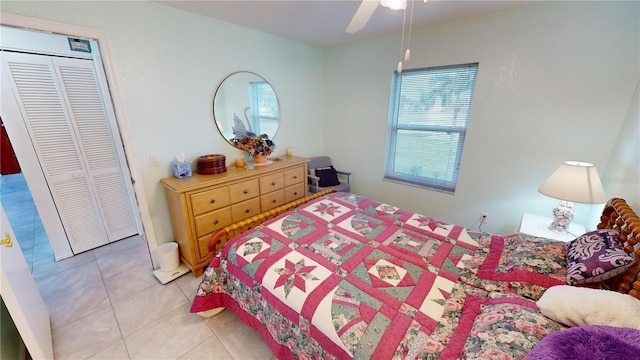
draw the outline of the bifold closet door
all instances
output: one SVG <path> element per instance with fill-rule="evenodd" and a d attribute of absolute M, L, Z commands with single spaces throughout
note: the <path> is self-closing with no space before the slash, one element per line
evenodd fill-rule
<path fill-rule="evenodd" d="M 116 147 L 93 65 L 92 60 L 67 58 L 2 51 L 3 75 L 9 77 L 26 126 L 72 250 L 76 254 L 138 233 L 128 188 Z"/>

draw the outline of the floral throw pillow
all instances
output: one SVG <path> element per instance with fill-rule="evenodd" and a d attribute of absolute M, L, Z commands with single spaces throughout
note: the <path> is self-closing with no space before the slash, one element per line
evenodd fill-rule
<path fill-rule="evenodd" d="M 635 259 L 625 252 L 622 248 L 618 239 L 619 234 L 618 230 L 603 229 L 589 232 L 581 236 L 566 244 L 567 276 L 567 282 L 572 285 L 576 285 L 600 282 L 611 278 L 624 272 L 635 263 Z"/>
<path fill-rule="evenodd" d="M 547 288 L 556 285 L 566 284 L 566 260 L 564 242 L 530 236 L 525 234 L 517 234 L 506 236 L 468 232 L 480 245 L 479 249 L 470 260 L 465 261 L 465 267 L 460 274 L 460 280 L 464 283 L 490 291 L 511 292 L 537 301 Z"/>
<path fill-rule="evenodd" d="M 507 281 L 520 281 L 538 285 L 546 288 L 556 285 L 566 284 L 566 263 L 564 242 L 531 236 L 523 234 L 516 234 L 505 237 L 496 237 L 492 239 L 490 249 L 486 259 L 477 274 L 479 278 Z"/>
<path fill-rule="evenodd" d="M 538 285 L 525 282 L 515 281 L 499 281 L 481 278 L 477 276 L 477 273 L 486 258 L 486 254 L 480 251 L 473 256 L 469 261 L 465 261 L 465 268 L 461 270 L 459 279 L 462 282 L 475 287 L 491 292 L 501 292 L 507 294 L 515 294 L 536 300 L 540 298 L 546 289 L 547 288 Z"/>

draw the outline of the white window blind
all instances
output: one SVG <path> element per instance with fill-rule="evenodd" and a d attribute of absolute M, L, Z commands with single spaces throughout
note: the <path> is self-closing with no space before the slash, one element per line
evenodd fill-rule
<path fill-rule="evenodd" d="M 399 74 L 394 72 L 391 92 L 385 173 L 386 179 L 404 182 L 450 192 L 455 191 L 474 90 L 478 63 L 407 70 Z"/>
<path fill-rule="evenodd" d="M 252 127 L 253 131 L 258 135 L 266 133 L 269 134 L 275 134 L 278 126 L 278 100 L 270 84 L 265 81 L 258 82 L 249 82 L 249 90 Z"/>

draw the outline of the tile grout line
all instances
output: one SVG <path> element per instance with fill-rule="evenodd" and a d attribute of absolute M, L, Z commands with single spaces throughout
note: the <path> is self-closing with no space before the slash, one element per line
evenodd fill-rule
<path fill-rule="evenodd" d="M 186 351 L 177 358 L 178 359 L 195 349 L 213 336 L 224 347 L 227 354 L 233 358 L 230 354 L 228 350 L 224 345 L 224 344 L 217 336 L 213 330 L 209 327 L 204 318 L 196 314 L 192 314 L 198 317 L 199 319 L 209 331 L 211 334 L 211 336 L 203 339 L 203 341 L 195 345 L 191 348 Z M 186 299 L 190 308 L 192 303 L 189 297 L 182 288 L 178 285 L 177 280 L 180 278 L 176 278 L 172 282 L 176 282 L 176 286 L 179 288 L 183 295 Z M 187 275 L 191 275 L 191 273 L 188 273 L 183 275 L 183 276 Z"/>
<path fill-rule="evenodd" d="M 94 261 L 95 261 L 101 276 L 101 280 L 105 289 L 111 310 L 116 323 L 118 327 L 118 329 L 122 343 L 127 354 L 128 359 L 131 359 L 131 356 L 129 348 L 127 346 L 121 327 L 120 323 L 116 315 L 115 310 L 113 305 L 114 303 L 108 290 L 105 282 L 105 278 L 101 268 L 98 264 L 97 256 L 93 253 L 94 257 Z M 106 350 L 108 347 L 92 355 L 94 356 L 102 351 Z"/>
<path fill-rule="evenodd" d="M 118 318 L 114 307 L 114 303 L 123 301 L 148 288 L 140 289 L 133 293 L 129 294 L 125 297 L 116 301 L 112 297 L 108 290 L 105 280 L 105 276 L 106 276 L 103 272 L 103 270 L 98 263 L 98 257 L 92 249 L 92 251 L 96 265 L 100 273 L 101 279 L 106 292 L 113 315 L 116 322 L 122 343 L 127 354 L 128 359 L 131 359 L 131 353 L 126 341 L 120 322 Z M 121 252 L 129 250 L 138 245 L 133 245 L 111 252 L 107 252 L 106 256 L 115 256 L 121 253 Z M 111 274 L 106 278 L 111 278 L 116 276 L 120 276 L 131 269 L 128 268 L 113 274 Z M 145 328 L 144 327 L 128 335 L 129 336 Z M 108 244 L 104 246 L 108 246 Z M 104 349 L 100 351 L 104 351 Z"/>

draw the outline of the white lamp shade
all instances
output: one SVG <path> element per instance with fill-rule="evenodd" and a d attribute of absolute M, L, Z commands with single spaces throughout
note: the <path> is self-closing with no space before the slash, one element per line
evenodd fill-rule
<path fill-rule="evenodd" d="M 402 10 L 406 9 L 407 4 L 407 0 L 381 0 L 379 4 L 385 7 L 389 8 L 393 10 Z"/>
<path fill-rule="evenodd" d="M 566 161 L 546 180 L 538 190 L 543 194 L 561 200 L 578 203 L 591 204 L 605 203 L 607 201 L 601 181 L 597 171 L 594 165 L 589 163 L 573 161 Z"/>

